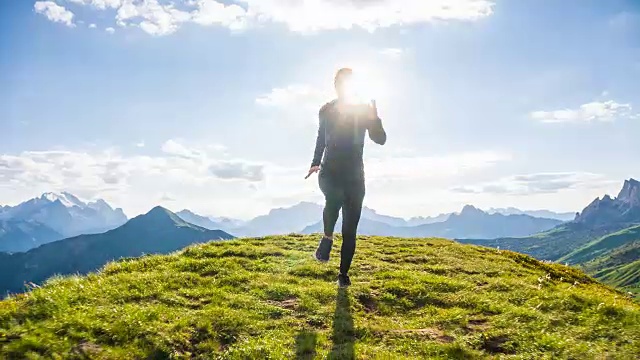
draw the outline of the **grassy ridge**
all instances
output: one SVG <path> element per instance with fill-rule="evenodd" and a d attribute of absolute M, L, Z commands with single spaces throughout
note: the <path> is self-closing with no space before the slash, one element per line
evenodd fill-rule
<path fill-rule="evenodd" d="M 370 359 L 409 358 L 596 358 L 629 359 L 640 353 L 640 306 L 622 294 L 600 284 L 575 269 L 556 264 L 545 264 L 525 255 L 434 239 L 402 239 L 360 236 L 352 273 L 353 287 L 341 292 L 335 286 L 339 240 L 329 264 L 318 264 L 310 258 L 318 236 L 282 236 L 198 245 L 168 256 L 150 256 L 108 264 L 98 273 L 82 277 L 56 278 L 26 294 L 0 302 L 0 358 L 31 358 L 160 359 L 228 359 L 269 358 L 273 359 L 354 358 Z"/>
<path fill-rule="evenodd" d="M 622 266 L 606 268 L 594 274 L 604 282 L 623 289 L 633 293 L 640 298 L 640 259 Z"/>
<path fill-rule="evenodd" d="M 591 242 L 618 231 L 634 226 L 639 225 L 636 223 L 612 223 L 598 226 L 594 226 L 576 223 L 567 223 L 548 231 L 527 237 L 517 238 L 481 239 L 456 239 L 460 242 L 497 248 L 514 251 L 531 255 L 539 259 L 554 261 L 558 261 L 569 255 L 573 250 L 581 248 Z"/>
<path fill-rule="evenodd" d="M 625 245 L 636 241 L 640 241 L 640 225 L 621 230 L 593 241 L 565 256 L 558 260 L 561 262 L 567 262 L 574 264 L 585 263 Z"/>
<path fill-rule="evenodd" d="M 577 264 L 588 273 L 600 280 L 612 286 L 640 295 L 640 259 L 640 226 L 634 226 L 600 238 L 589 243 L 559 260 L 571 264 Z"/>

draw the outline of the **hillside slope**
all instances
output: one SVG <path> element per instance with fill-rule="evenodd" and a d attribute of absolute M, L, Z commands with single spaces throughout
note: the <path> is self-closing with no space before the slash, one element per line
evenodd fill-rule
<path fill-rule="evenodd" d="M 640 260 L 635 261 L 618 266 L 606 268 L 595 273 L 594 275 L 606 283 L 620 288 L 640 296 Z"/>
<path fill-rule="evenodd" d="M 636 242 L 640 242 L 640 224 L 639 226 L 635 226 L 613 233 L 591 242 L 584 246 L 565 256 L 558 261 L 563 262 L 567 262 L 571 264 L 576 264 L 585 263 L 593 260 L 626 245 Z"/>
<path fill-rule="evenodd" d="M 604 282 L 608 284 L 636 294 L 640 300 L 640 239 L 628 242 L 613 249 L 581 265 L 584 270 Z"/>
<path fill-rule="evenodd" d="M 254 359 L 317 359 L 493 358 L 596 358 L 629 359 L 640 353 L 640 305 L 572 268 L 556 264 L 545 264 L 525 255 L 434 239 L 402 239 L 360 236 L 352 273 L 353 287 L 339 291 L 334 283 L 338 262 L 339 238 L 329 265 L 316 263 L 310 256 L 317 243 L 317 236 L 281 236 L 197 245 L 169 256 L 151 256 L 109 264 L 98 273 L 82 277 L 56 278 L 30 292 L 0 302 L 0 358 L 32 358 L 41 357 L 119 359 Z"/>
<path fill-rule="evenodd" d="M 557 261 L 589 243 L 609 234 L 637 225 L 637 223 L 615 223 L 593 227 L 578 223 L 570 222 L 556 227 L 552 229 L 535 235 L 524 237 L 520 237 L 489 239 L 455 239 L 461 243 L 478 245 L 514 251 L 530 255 L 542 260 Z"/>

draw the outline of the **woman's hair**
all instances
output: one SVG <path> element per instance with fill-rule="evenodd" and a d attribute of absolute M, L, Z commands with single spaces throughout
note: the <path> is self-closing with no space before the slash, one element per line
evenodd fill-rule
<path fill-rule="evenodd" d="M 337 86 L 342 79 L 343 78 L 346 76 L 348 76 L 352 75 L 353 71 L 351 68 L 342 68 L 337 71 L 337 72 L 334 79 L 334 85 Z"/>

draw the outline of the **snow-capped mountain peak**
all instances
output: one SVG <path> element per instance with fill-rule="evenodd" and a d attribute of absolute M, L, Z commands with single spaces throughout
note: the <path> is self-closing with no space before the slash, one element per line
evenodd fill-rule
<path fill-rule="evenodd" d="M 87 204 L 79 199 L 75 196 L 69 193 L 65 192 L 60 193 L 46 192 L 41 197 L 42 200 L 46 200 L 50 202 L 60 201 L 65 207 L 70 208 L 76 206 L 81 208 L 86 206 Z"/>

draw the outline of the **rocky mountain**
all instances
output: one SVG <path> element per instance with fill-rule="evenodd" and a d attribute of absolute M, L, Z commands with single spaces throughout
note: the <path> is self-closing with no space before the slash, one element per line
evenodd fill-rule
<path fill-rule="evenodd" d="M 548 210 L 522 210 L 512 207 L 506 208 L 491 208 L 485 211 L 490 214 L 498 213 L 505 215 L 528 215 L 534 217 L 553 219 L 564 221 L 570 221 L 575 219 L 576 213 L 572 212 L 559 213 Z"/>
<path fill-rule="evenodd" d="M 46 226 L 59 233 L 64 237 L 70 237 L 82 234 L 100 233 L 118 227 L 126 222 L 127 218 L 121 209 L 114 209 L 101 199 L 94 202 L 83 202 L 75 196 L 66 192 L 61 193 L 46 193 L 39 197 L 24 202 L 14 207 L 5 207 L 0 216 L 0 220 L 7 220 L 20 221 L 29 220 L 37 222 Z"/>
<path fill-rule="evenodd" d="M 576 216 L 575 222 L 591 226 L 614 223 L 625 222 L 640 220 L 640 182 L 634 179 L 625 180 L 623 187 L 616 198 L 612 198 L 606 194 L 602 199 L 598 198 L 586 207 L 581 213 Z"/>
<path fill-rule="evenodd" d="M 415 226 L 394 226 L 378 221 L 371 220 L 363 217 L 359 223 L 358 234 L 406 237 L 442 237 L 449 238 L 480 237 L 526 236 L 552 228 L 561 223 L 559 220 L 535 218 L 527 215 L 513 215 L 489 214 L 468 204 L 460 213 L 449 215 L 446 221 Z M 302 230 L 303 234 L 319 233 L 323 231 L 322 222 L 318 222 L 313 225 L 307 227 Z M 340 232 L 341 226 L 340 221 L 336 227 L 336 232 Z"/>
<path fill-rule="evenodd" d="M 134 218 L 118 228 L 99 234 L 78 236 L 46 244 L 26 252 L 3 256 L 0 266 L 0 294 L 22 291 L 24 282 L 38 283 L 55 274 L 83 274 L 97 269 L 110 261 L 122 258 L 137 257 L 147 254 L 166 254 L 196 243 L 232 239 L 231 234 L 218 230 L 209 230 L 186 222 L 170 211 L 161 207 L 156 207 L 146 214 Z"/>

